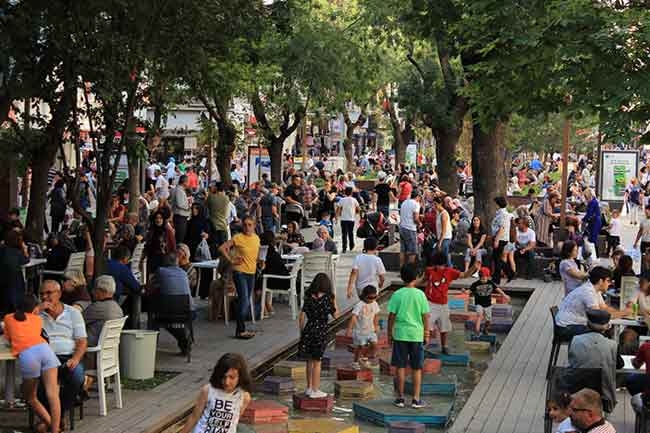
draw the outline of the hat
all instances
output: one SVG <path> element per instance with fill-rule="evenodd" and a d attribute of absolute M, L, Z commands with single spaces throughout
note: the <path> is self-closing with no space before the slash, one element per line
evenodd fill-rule
<path fill-rule="evenodd" d="M 607 310 L 594 309 L 590 309 L 586 312 L 589 328 L 598 331 L 604 331 L 610 329 L 610 314 Z"/>
<path fill-rule="evenodd" d="M 479 275 L 482 277 L 490 277 L 491 275 L 490 269 L 486 267 L 482 267 L 479 271 Z"/>

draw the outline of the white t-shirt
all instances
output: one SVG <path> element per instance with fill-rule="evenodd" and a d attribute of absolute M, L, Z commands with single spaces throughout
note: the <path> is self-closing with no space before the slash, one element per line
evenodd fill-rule
<path fill-rule="evenodd" d="M 529 228 L 524 232 L 520 231 L 517 227 L 516 233 L 517 245 L 522 248 L 526 247 L 531 242 L 536 242 L 536 237 L 535 232 Z"/>
<path fill-rule="evenodd" d="M 557 433 L 568 433 L 577 432 L 579 428 L 577 428 L 572 425 L 571 418 L 567 417 L 559 424 L 557 429 Z"/>
<path fill-rule="evenodd" d="M 609 232 L 610 236 L 621 236 L 621 228 L 622 230 L 621 223 L 619 219 L 620 218 L 612 218 L 610 224 Z"/>
<path fill-rule="evenodd" d="M 352 269 L 358 272 L 356 283 L 357 294 L 360 294 L 364 287 L 371 285 L 375 287 L 379 290 L 379 275 L 385 274 L 386 272 L 383 262 L 378 256 L 370 254 L 360 254 L 355 257 L 352 265 Z"/>
<path fill-rule="evenodd" d="M 157 178 L 156 185 L 156 190 L 158 198 L 168 198 L 170 194 L 169 189 L 169 183 L 165 177 L 161 175 Z"/>
<path fill-rule="evenodd" d="M 148 175 L 150 179 L 155 180 L 156 178 L 156 174 L 155 174 L 157 170 L 161 170 L 160 166 L 158 164 L 154 163 L 148 167 Z"/>
<path fill-rule="evenodd" d="M 644 242 L 650 242 L 650 219 L 646 218 L 644 218 L 640 223 L 640 229 L 642 233 L 641 241 Z"/>
<path fill-rule="evenodd" d="M 236 433 L 241 411 L 241 406 L 243 402 L 244 394 L 240 388 L 236 388 L 232 393 L 228 393 L 222 390 L 209 385 L 208 398 L 206 405 L 196 425 L 192 431 L 194 433 L 216 432 L 231 433 Z"/>
<path fill-rule="evenodd" d="M 413 215 L 420 212 L 420 204 L 416 200 L 412 199 L 408 199 L 402 203 L 400 210 L 400 227 L 407 230 L 415 231 L 417 230 L 417 226 Z"/>
<path fill-rule="evenodd" d="M 376 301 L 367 304 L 365 301 L 359 301 L 353 309 L 352 314 L 358 317 L 353 331 L 358 335 L 368 335 L 375 332 L 374 325 L 374 319 L 376 315 L 380 310 L 380 309 Z"/>
<path fill-rule="evenodd" d="M 359 205 L 356 199 L 350 196 L 346 196 L 338 201 L 337 207 L 341 208 L 341 212 L 340 219 L 342 221 L 355 221 L 356 211 Z"/>
<path fill-rule="evenodd" d="M 587 320 L 586 313 L 588 309 L 595 308 L 605 304 L 601 294 L 596 291 L 591 282 L 587 282 L 568 293 L 561 303 L 556 317 L 556 321 L 559 326 L 580 325 L 587 325 Z"/>

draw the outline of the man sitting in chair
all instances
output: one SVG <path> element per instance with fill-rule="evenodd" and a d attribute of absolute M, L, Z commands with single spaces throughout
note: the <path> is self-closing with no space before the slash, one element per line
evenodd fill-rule
<path fill-rule="evenodd" d="M 97 345 L 104 323 L 109 320 L 119 319 L 123 317 L 123 312 L 121 307 L 113 299 L 116 288 L 116 283 L 112 276 L 108 275 L 102 275 L 96 279 L 94 293 L 95 301 L 86 308 L 83 313 L 86 324 L 88 345 L 92 347 Z"/>
<path fill-rule="evenodd" d="M 87 335 L 84 320 L 80 311 L 73 307 L 66 305 L 61 302 L 62 293 L 60 284 L 53 280 L 45 280 L 40 289 L 41 302 L 40 306 L 40 315 L 43 320 L 43 328 L 49 338 L 49 343 L 61 363 L 58 376 L 61 387 L 61 405 L 63 410 L 71 408 L 84 383 L 84 367 L 81 361 L 87 349 Z"/>
<path fill-rule="evenodd" d="M 187 274 L 183 269 L 179 267 L 177 255 L 173 252 L 164 256 L 160 267 L 151 278 L 149 294 L 152 299 L 150 299 L 151 310 L 154 314 L 158 313 L 155 298 L 163 296 L 177 296 L 184 295 L 188 296 L 190 308 L 193 310 L 192 298 Z M 170 326 L 166 326 L 167 331 L 175 337 L 182 354 L 187 354 L 189 343 L 184 329 Z M 183 310 L 177 313 L 182 314 Z"/>

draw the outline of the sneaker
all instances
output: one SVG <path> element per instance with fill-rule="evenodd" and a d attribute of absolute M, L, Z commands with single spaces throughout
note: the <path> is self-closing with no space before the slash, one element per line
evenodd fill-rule
<path fill-rule="evenodd" d="M 354 362 L 351 364 L 351 368 L 355 370 L 361 370 L 361 366 L 359 362 Z"/>
<path fill-rule="evenodd" d="M 309 388 L 305 390 L 305 395 L 309 398 L 311 398 L 311 396 L 313 392 L 313 390 Z"/>
<path fill-rule="evenodd" d="M 445 355 L 449 355 L 449 351 L 448 347 L 442 347 L 441 352 Z"/>
<path fill-rule="evenodd" d="M 405 403 L 404 398 L 398 398 L 394 400 L 394 404 L 396 407 L 403 408 L 405 407 Z"/>
<path fill-rule="evenodd" d="M 474 278 L 478 278 L 478 272 L 476 272 L 472 274 L 473 279 Z"/>
<path fill-rule="evenodd" d="M 475 342 L 480 340 L 480 337 L 478 333 L 475 333 L 470 336 L 470 340 L 469 341 Z"/>
<path fill-rule="evenodd" d="M 328 396 L 328 394 L 319 390 L 313 390 L 310 396 L 308 396 L 312 399 L 319 399 L 324 398 Z"/>
<path fill-rule="evenodd" d="M 411 405 L 411 406 L 413 409 L 417 409 L 424 408 L 426 405 L 424 401 L 420 399 L 421 400 L 417 400 L 413 399 Z"/>

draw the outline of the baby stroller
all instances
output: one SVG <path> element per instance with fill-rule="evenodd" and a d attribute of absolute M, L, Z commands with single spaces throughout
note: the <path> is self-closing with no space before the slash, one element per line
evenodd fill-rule
<path fill-rule="evenodd" d="M 357 230 L 357 237 L 364 239 L 365 238 L 373 238 L 377 239 L 380 250 L 388 246 L 389 244 L 388 227 L 382 212 L 370 212 L 361 215 L 359 226 Z"/>

